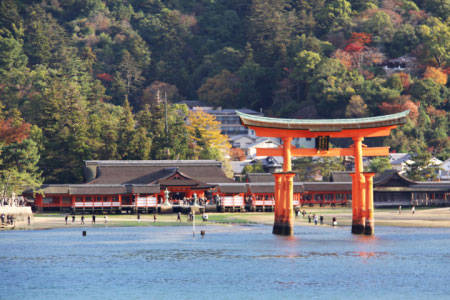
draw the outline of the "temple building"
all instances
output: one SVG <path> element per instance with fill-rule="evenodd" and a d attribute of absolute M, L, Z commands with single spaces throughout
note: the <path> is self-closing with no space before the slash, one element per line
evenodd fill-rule
<path fill-rule="evenodd" d="M 87 183 L 79 184 L 47 184 L 41 187 L 42 195 L 37 193 L 33 196 L 33 191 L 25 191 L 24 196 L 34 202 L 33 208 L 37 211 L 61 211 L 77 213 L 97 213 L 140 212 L 144 213 L 157 212 L 165 200 L 165 195 L 168 191 L 169 202 L 176 210 L 196 204 L 205 206 L 211 211 L 273 211 L 275 204 L 275 184 L 271 173 L 248 173 L 246 182 L 236 182 L 226 177 L 221 162 L 209 160 L 190 161 L 186 160 L 172 161 L 85 161 L 84 172 Z M 450 182 L 414 182 L 401 175 L 396 170 L 389 170 L 374 179 L 374 207 L 423 206 L 450 206 Z M 348 172 L 333 172 L 332 182 L 301 182 L 296 175 L 293 181 L 293 207 L 310 206 L 351 206 L 352 194 L 351 178 Z"/>

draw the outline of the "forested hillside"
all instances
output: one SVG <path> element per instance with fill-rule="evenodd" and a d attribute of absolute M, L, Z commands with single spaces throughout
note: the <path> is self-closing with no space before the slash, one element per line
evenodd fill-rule
<path fill-rule="evenodd" d="M 52 0 L 40 1 L 1 0 L 0 5 L 0 120 L 2 149 L 1 180 L 6 183 L 17 177 L 28 184 L 82 181 L 82 161 L 90 159 L 223 159 L 223 153 L 229 146 L 218 137 L 211 137 L 202 129 L 215 125 L 213 120 L 192 123 L 196 128 L 186 126 L 184 120 L 208 117 L 189 115 L 186 106 L 175 104 L 182 99 L 198 99 L 218 107 L 263 109 L 267 116 L 319 118 L 337 118 L 381 115 L 411 109 L 409 122 L 384 142 L 395 151 L 409 152 L 426 159 L 433 155 L 441 159 L 450 157 L 449 123 L 450 23 L 450 0 L 292 0 L 167 0 Z M 164 123 L 165 97 L 168 101 L 168 127 Z"/>

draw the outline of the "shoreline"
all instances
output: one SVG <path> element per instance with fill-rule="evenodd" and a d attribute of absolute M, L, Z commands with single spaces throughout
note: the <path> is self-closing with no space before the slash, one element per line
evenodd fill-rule
<path fill-rule="evenodd" d="M 135 227 L 158 226 L 192 226 L 192 222 L 188 222 L 186 214 L 181 216 L 181 222 L 177 222 L 177 214 L 158 214 L 156 222 L 154 222 L 153 214 L 142 214 L 139 221 L 136 215 L 108 215 L 107 224 L 103 215 L 96 215 L 96 224 L 92 224 L 92 215 L 85 215 L 85 225 L 81 224 L 81 215 L 76 215 L 76 219 L 74 224 L 72 224 L 70 215 L 67 226 L 64 218 L 66 214 L 60 213 L 40 213 L 34 214 L 30 225 L 25 221 L 16 222 L 14 228 L 4 228 L 0 227 L 0 231 L 15 230 L 44 230 L 58 228 L 82 228 L 105 227 Z M 444 228 L 450 227 L 450 210 L 447 206 L 446 208 L 418 208 L 414 214 L 409 210 L 403 210 L 400 215 L 396 209 L 375 209 L 375 227 L 380 226 L 407 227 Z M 201 215 L 197 215 L 195 220 L 196 226 L 228 226 L 250 224 L 255 224 L 272 225 L 274 220 L 274 216 L 272 212 L 249 212 L 245 213 L 208 213 L 209 220 L 205 222 L 202 221 Z M 331 221 L 333 217 L 337 218 L 338 226 L 351 226 L 352 212 L 351 208 L 330 208 L 310 207 L 301 209 L 312 214 L 323 215 L 324 219 L 324 224 L 319 226 L 332 226 Z M 307 214 L 304 219 L 301 214 L 294 221 L 294 226 L 315 226 L 314 223 L 308 223 Z"/>

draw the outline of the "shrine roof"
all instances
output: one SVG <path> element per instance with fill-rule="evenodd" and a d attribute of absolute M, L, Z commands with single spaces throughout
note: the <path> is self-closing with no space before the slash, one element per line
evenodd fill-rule
<path fill-rule="evenodd" d="M 241 120 L 242 125 L 249 127 L 257 127 L 281 129 L 296 130 L 323 131 L 341 131 L 347 129 L 360 129 L 399 125 L 406 123 L 406 118 L 409 113 L 409 109 L 399 113 L 381 116 L 361 118 L 343 119 L 289 119 L 265 117 L 253 115 L 249 115 L 238 111 L 237 113 Z"/>

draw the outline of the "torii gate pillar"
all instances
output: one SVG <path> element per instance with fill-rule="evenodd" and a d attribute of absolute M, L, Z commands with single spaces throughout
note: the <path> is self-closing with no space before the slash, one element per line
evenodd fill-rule
<path fill-rule="evenodd" d="M 292 137 L 285 137 L 283 140 L 283 172 L 279 173 L 274 173 L 275 181 L 275 217 L 273 229 L 273 234 L 282 235 L 292 235 L 294 226 L 293 201 L 293 178 L 295 177 L 296 173 L 291 172 L 291 147 Z"/>

